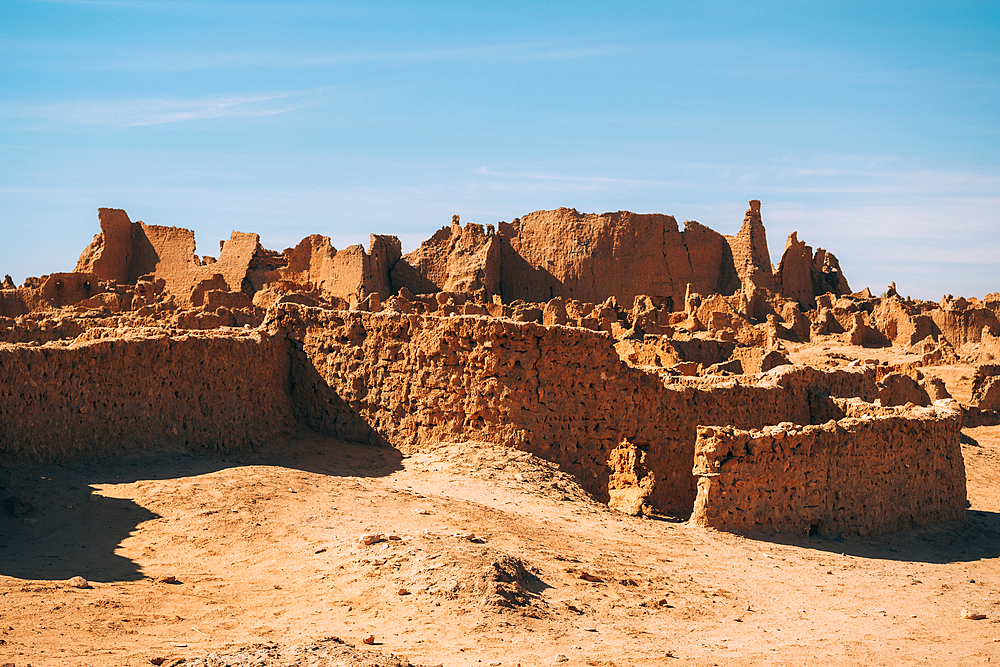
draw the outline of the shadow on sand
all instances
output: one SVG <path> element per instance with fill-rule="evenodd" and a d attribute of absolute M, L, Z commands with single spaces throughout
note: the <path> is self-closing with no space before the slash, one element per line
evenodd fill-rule
<path fill-rule="evenodd" d="M 780 536 L 756 534 L 747 536 L 756 540 L 872 559 L 941 564 L 972 561 L 1000 557 L 1000 513 L 976 510 L 967 510 L 965 523 L 943 523 L 887 535 L 868 538 L 827 538 L 784 535 Z"/>
<path fill-rule="evenodd" d="M 63 580 L 82 574 L 96 582 L 133 581 L 145 578 L 137 564 L 114 551 L 141 523 L 161 517 L 128 499 L 110 498 L 97 492 L 95 485 L 132 483 L 141 480 L 159 480 L 198 476 L 231 468 L 255 465 L 272 465 L 332 476 L 381 477 L 401 469 L 402 454 L 393 447 L 346 443 L 302 428 L 251 453 L 224 457 L 206 452 L 157 452 L 53 465 L 5 464 L 0 467 L 0 575 L 29 580 Z"/>

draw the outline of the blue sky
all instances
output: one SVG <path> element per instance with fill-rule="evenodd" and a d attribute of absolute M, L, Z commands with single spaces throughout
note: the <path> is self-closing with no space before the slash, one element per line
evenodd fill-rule
<path fill-rule="evenodd" d="M 749 199 L 759 197 L 775 263 L 790 232 L 837 255 L 853 288 L 881 291 L 894 279 L 901 293 L 935 300 L 945 293 L 979 296 L 1000 290 L 1000 3 L 840 2 L 736 3 L 356 3 L 178 0 L 0 0 L 0 271 L 16 278 L 70 269 L 97 229 L 97 207 L 125 208 L 133 220 L 195 229 L 200 254 L 214 254 L 232 229 L 259 232 L 266 247 L 282 250 L 312 232 L 330 236 L 336 247 L 368 242 L 369 232 L 397 234 L 408 251 L 459 213 L 464 221 L 495 223 L 535 210 L 566 206 L 589 212 L 624 210 L 667 213 L 736 233 Z"/>

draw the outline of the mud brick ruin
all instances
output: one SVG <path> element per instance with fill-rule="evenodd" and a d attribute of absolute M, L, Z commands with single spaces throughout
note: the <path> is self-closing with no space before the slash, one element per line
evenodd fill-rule
<path fill-rule="evenodd" d="M 111 455 L 130 449 L 197 448 L 231 451 L 252 447 L 300 425 L 346 440 L 416 451 L 440 442 L 497 444 L 526 450 L 560 465 L 597 498 L 624 512 L 670 514 L 724 530 L 866 535 L 964 518 L 966 495 L 960 426 L 1000 423 L 1000 297 L 1000 293 L 978 300 L 946 297 L 939 303 L 851 290 L 834 255 L 790 236 L 776 268 L 771 265 L 758 201 L 751 201 L 740 232 L 732 237 L 663 214 L 584 214 L 568 209 L 536 212 L 495 227 L 460 223 L 458 217 L 407 256 L 396 237 L 372 235 L 370 246 L 335 250 L 327 237 L 312 235 L 282 253 L 265 249 L 256 234 L 233 232 L 216 257 L 197 257 L 193 231 L 132 222 L 122 210 L 99 209 L 100 231 L 72 271 L 28 279 L 18 288 L 8 277 L 0 291 L 0 456 L 42 462 Z M 853 362 L 817 368 L 789 363 L 786 344 L 822 340 L 909 352 L 916 361 L 901 365 Z M 960 359 L 979 364 L 971 399 L 961 404 L 920 367 Z"/>

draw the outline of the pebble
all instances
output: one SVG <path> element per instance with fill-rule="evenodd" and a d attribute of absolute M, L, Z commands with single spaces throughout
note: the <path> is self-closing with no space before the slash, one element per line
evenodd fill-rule
<path fill-rule="evenodd" d="M 364 644 L 371 645 L 375 643 L 375 639 L 374 635 L 370 635 L 370 636 L 364 638 L 363 641 Z"/>
<path fill-rule="evenodd" d="M 69 586 L 82 589 L 86 589 L 91 587 L 87 580 L 80 576 L 74 576 L 66 582 Z"/>
<path fill-rule="evenodd" d="M 555 657 L 555 662 L 559 663 L 568 661 L 568 657 L 566 655 L 562 654 L 557 654 Z"/>
<path fill-rule="evenodd" d="M 474 543 L 484 543 L 486 539 L 478 536 L 473 533 L 465 533 L 459 532 L 452 535 L 453 538 L 467 540 Z"/>
<path fill-rule="evenodd" d="M 359 544 L 364 546 L 368 546 L 374 544 L 385 541 L 388 538 L 383 534 L 364 534 L 359 539 Z"/>
<path fill-rule="evenodd" d="M 977 613 L 963 608 L 961 612 L 961 618 L 969 620 L 982 620 L 988 617 L 985 614 Z"/>

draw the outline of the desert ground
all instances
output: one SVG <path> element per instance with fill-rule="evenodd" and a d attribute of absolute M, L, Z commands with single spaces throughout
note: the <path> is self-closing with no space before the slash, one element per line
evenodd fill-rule
<path fill-rule="evenodd" d="M 678 517 L 628 517 L 592 500 L 571 477 L 529 454 L 480 443 L 444 444 L 408 456 L 393 448 L 346 444 L 304 429 L 251 454 L 222 460 L 201 454 L 153 453 L 49 466 L 23 465 L 4 468 L 7 504 L 0 523 L 0 664 L 29 665 L 470 665 L 974 665 L 1000 658 L 1000 426 L 964 429 L 963 446 L 970 506 L 965 521 L 873 538 L 834 539 L 802 536 L 741 536 L 699 527 Z M 843 345 L 789 343 L 791 361 L 811 363 L 895 354 Z M 959 364 L 922 369 L 943 379 L 954 397 L 967 400 L 972 365 Z M 86 578 L 89 589 L 67 584 L 75 576 Z"/>

